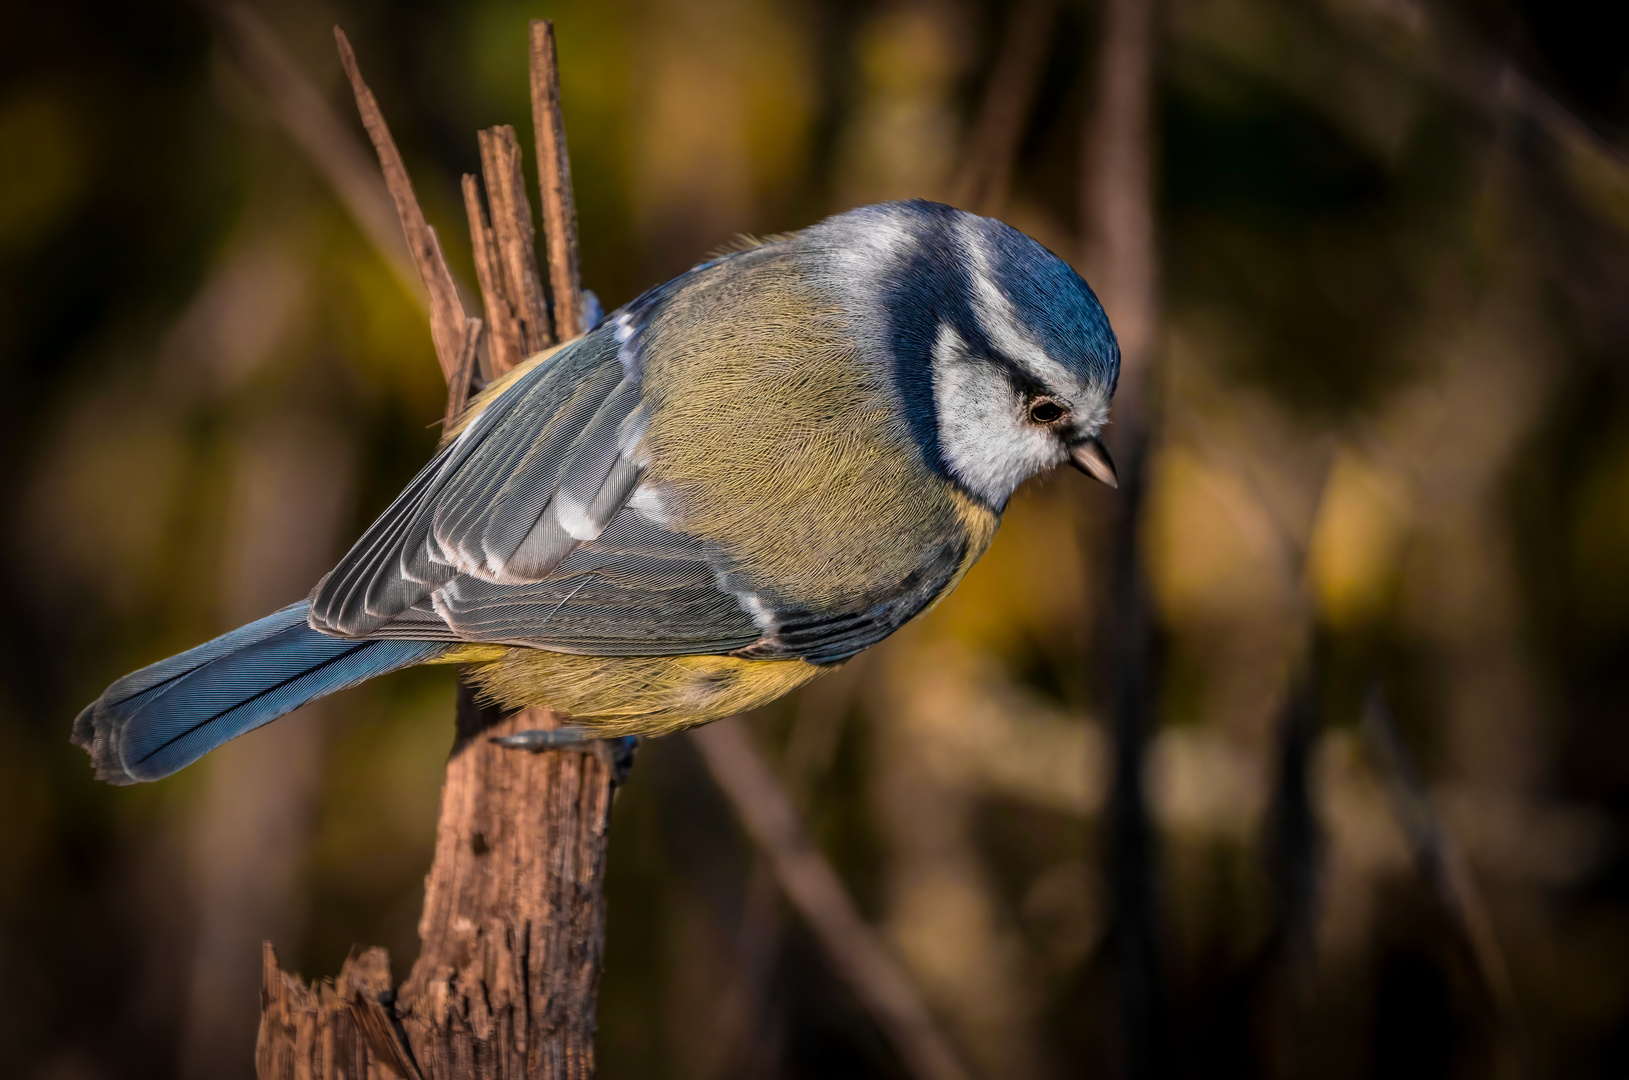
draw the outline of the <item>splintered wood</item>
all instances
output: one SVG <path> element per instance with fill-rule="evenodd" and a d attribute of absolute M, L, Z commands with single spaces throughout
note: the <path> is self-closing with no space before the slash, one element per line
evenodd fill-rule
<path fill-rule="evenodd" d="M 384 949 L 374 948 L 347 958 L 338 977 L 308 987 L 298 976 L 281 972 L 275 949 L 267 942 L 263 947 L 262 1021 L 255 1059 L 258 1077 L 350 1077 L 356 1080 L 419 1080 L 421 1073 L 394 1031 L 395 1020 L 380 999 L 390 997 L 391 984 L 388 957 Z"/>
<path fill-rule="evenodd" d="M 421 924 L 422 952 L 398 998 L 396 1012 L 426 1077 L 532 1076 L 584 1080 L 594 1075 L 595 1012 L 604 938 L 604 880 L 613 780 L 606 763 L 594 755 L 574 752 L 531 754 L 495 746 L 487 737 L 552 725 L 550 716 L 535 709 L 507 717 L 477 708 L 468 688 L 461 688 L 459 716 L 464 748 L 448 763 L 432 874 L 428 877 Z"/>
<path fill-rule="evenodd" d="M 513 128 L 506 125 L 481 131 L 478 137 L 498 273 L 496 281 L 516 320 L 522 360 L 554 342 L 534 251 L 534 229 L 520 161 L 521 150 Z"/>
<path fill-rule="evenodd" d="M 421 953 L 405 983 L 393 989 L 386 952 L 374 948 L 350 958 L 337 978 L 309 984 L 279 969 L 275 952 L 266 945 L 257 1069 L 262 1080 L 485 1080 L 514 1077 L 585 1080 L 594 1076 L 594 1033 L 605 918 L 603 885 L 612 796 L 618 769 L 602 755 L 566 752 L 531 754 L 494 746 L 488 737 L 560 723 L 544 709 L 509 715 L 480 707 L 468 686 L 459 685 L 457 735 L 445 775 L 435 849 L 420 923 Z M 473 383 L 495 377 L 556 341 L 538 267 L 518 141 L 512 128 L 497 126 L 478 135 L 484 186 L 471 175 L 462 180 L 485 319 L 465 312 L 437 237 L 422 213 L 393 138 L 343 33 L 335 29 L 340 53 L 417 267 L 430 293 L 432 338 L 449 386 L 448 423 L 461 414 Z M 533 24 L 533 86 L 544 85 L 537 145 L 551 147 L 540 168 L 553 293 L 565 340 L 582 332 L 574 221 L 551 33 L 546 25 L 546 68 Z"/>
<path fill-rule="evenodd" d="M 479 181 L 472 174 L 462 176 L 462 189 L 472 241 L 472 253 L 489 329 L 489 352 L 482 374 L 487 380 L 517 365 L 523 357 L 520 324 L 504 289 L 496 239 L 481 198 Z"/>
<path fill-rule="evenodd" d="M 448 395 L 443 420 L 444 430 L 450 430 L 464 411 L 469 401 L 470 391 L 479 372 L 478 368 L 484 327 L 482 319 L 470 316 L 466 321 L 466 328 L 462 347 L 451 378 L 448 383 Z"/>
<path fill-rule="evenodd" d="M 586 332 L 583 315 L 576 214 L 559 88 L 557 53 L 552 20 L 533 20 L 530 25 L 532 107 L 545 233 L 548 238 L 548 263 L 558 339 L 565 342 Z"/>

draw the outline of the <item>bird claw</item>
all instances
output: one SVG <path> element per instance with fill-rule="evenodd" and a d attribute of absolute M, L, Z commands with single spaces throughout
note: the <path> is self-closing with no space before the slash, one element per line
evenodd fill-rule
<path fill-rule="evenodd" d="M 597 740 L 586 728 L 568 726 L 559 728 L 527 730 L 505 735 L 493 736 L 489 740 L 498 745 L 513 749 L 522 749 L 535 752 L 557 749 L 587 749 L 585 744 Z"/>
<path fill-rule="evenodd" d="M 635 735 L 609 738 L 596 736 L 587 728 L 567 726 L 553 729 L 537 729 L 490 737 L 492 743 L 510 749 L 519 749 L 537 753 L 553 750 L 567 750 L 591 754 L 605 762 L 611 771 L 614 784 L 619 785 L 624 782 L 631 768 L 638 739 Z"/>

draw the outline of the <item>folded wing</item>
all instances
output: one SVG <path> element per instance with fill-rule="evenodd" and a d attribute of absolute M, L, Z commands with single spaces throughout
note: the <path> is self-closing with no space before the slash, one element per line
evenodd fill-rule
<path fill-rule="evenodd" d="M 318 629 L 338 636 L 513 643 L 597 655 L 665 655 L 730 652 L 756 641 L 761 632 L 733 593 L 720 586 L 729 560 L 715 545 L 666 529 L 628 504 L 642 476 L 640 445 L 646 421 L 637 377 L 625 371 L 613 333 L 602 329 L 543 362 L 492 403 L 422 471 L 313 593 L 310 622 Z"/>

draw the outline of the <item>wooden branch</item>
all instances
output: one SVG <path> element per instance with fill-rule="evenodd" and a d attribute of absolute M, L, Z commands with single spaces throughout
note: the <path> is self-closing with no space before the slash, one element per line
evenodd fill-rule
<path fill-rule="evenodd" d="M 502 125 L 482 131 L 478 135 L 484 183 L 503 290 L 518 323 L 522 360 L 554 343 L 535 256 L 534 229 L 521 166 L 520 148 L 513 127 Z"/>
<path fill-rule="evenodd" d="M 384 1080 L 481 1080 L 523 1076 L 559 1080 L 588 1080 L 594 1073 L 594 1031 L 605 917 L 603 883 L 612 792 L 627 763 L 603 754 L 518 752 L 493 745 L 487 735 L 558 726 L 555 716 L 537 708 L 508 716 L 479 706 L 469 685 L 459 683 L 457 734 L 444 781 L 434 861 L 427 877 L 419 957 L 404 985 L 392 992 L 384 951 L 372 949 L 349 961 L 336 981 L 309 985 L 277 969 L 275 954 L 267 948 L 257 1069 L 262 1080 Z M 514 327 L 511 352 L 486 349 L 493 375 L 550 343 L 516 141 L 511 128 L 480 133 L 491 213 L 488 221 L 473 176 L 464 180 L 491 342 Z M 413 252 L 432 294 L 432 329 L 449 386 L 448 419 L 462 412 L 481 349 L 483 320 L 464 316 L 434 232 L 429 229 L 388 131 L 341 32 L 335 30 L 342 56 Z"/>
<path fill-rule="evenodd" d="M 558 341 L 566 342 L 586 332 L 583 315 L 576 213 L 560 95 L 557 53 L 552 20 L 533 20 L 530 24 L 530 66 L 532 105 L 544 231 L 547 249 L 551 298 Z"/>
<path fill-rule="evenodd" d="M 336 26 L 334 32 L 341 60 L 355 96 L 363 124 L 377 152 L 386 183 L 392 197 L 415 264 L 428 291 L 432 339 L 445 379 L 453 379 L 464 343 L 466 326 L 464 309 L 435 230 L 427 223 L 402 159 L 371 90 L 362 79 L 353 51 L 342 29 Z"/>
<path fill-rule="evenodd" d="M 297 976 L 280 971 L 276 950 L 268 941 L 263 947 L 262 1021 L 256 1049 L 257 1077 L 396 1077 L 405 1080 L 420 1080 L 419 1069 L 395 1032 L 395 1023 L 380 999 L 390 997 L 390 968 L 386 950 L 374 948 L 346 959 L 338 978 L 307 985 Z"/>
<path fill-rule="evenodd" d="M 848 982 L 895 1048 L 910 1072 L 922 1080 L 967 1080 L 968 1074 L 939 1031 L 908 977 L 858 913 L 836 873 L 812 841 L 787 793 L 756 749 L 740 718 L 729 718 L 691 731 L 692 737 L 712 775 L 730 801 L 747 832 L 769 858 L 781 887 L 816 935 L 840 975 Z"/>
<path fill-rule="evenodd" d="M 592 754 L 567 752 L 531 754 L 495 746 L 487 737 L 558 724 L 549 713 L 534 709 L 507 716 L 477 705 L 468 684 L 460 684 L 458 736 L 444 780 L 435 854 L 420 924 L 422 951 L 396 1001 L 396 1012 L 420 1068 L 429 1080 L 532 1076 L 563 1080 L 586 1080 L 594 1075 L 595 1014 L 604 938 L 605 903 L 603 887 L 614 775 L 611 763 Z"/>
<path fill-rule="evenodd" d="M 496 240 L 481 199 L 479 182 L 473 175 L 465 174 L 462 179 L 462 189 L 472 240 L 473 255 L 489 331 L 489 345 L 483 378 L 490 379 L 514 367 L 524 359 L 521 327 L 504 287 Z"/>

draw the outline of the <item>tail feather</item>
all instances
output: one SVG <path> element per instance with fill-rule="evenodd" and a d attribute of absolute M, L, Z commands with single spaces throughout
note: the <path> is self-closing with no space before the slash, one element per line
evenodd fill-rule
<path fill-rule="evenodd" d="M 78 716 L 74 725 L 73 741 L 91 754 L 98 777 L 118 785 L 154 780 L 170 775 L 227 741 L 275 719 L 308 702 L 384 673 L 430 660 L 448 648 L 445 642 L 406 640 L 362 640 L 333 637 L 312 629 L 307 622 L 308 602 L 301 602 L 197 647 L 120 678 Z"/>

